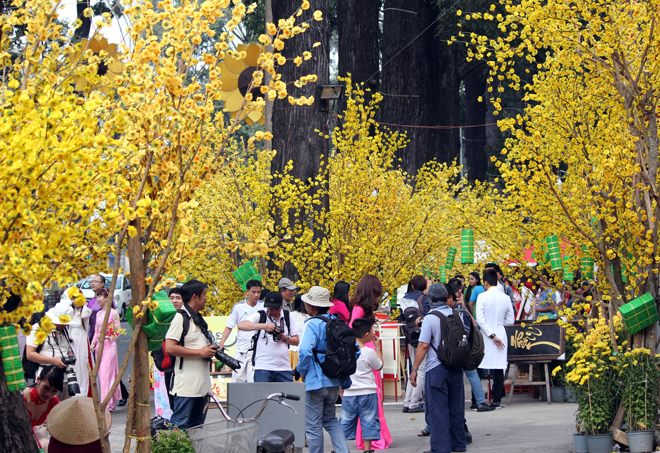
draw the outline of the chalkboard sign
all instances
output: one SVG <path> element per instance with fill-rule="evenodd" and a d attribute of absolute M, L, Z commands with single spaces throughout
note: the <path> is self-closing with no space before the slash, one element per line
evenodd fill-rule
<path fill-rule="evenodd" d="M 505 326 L 508 343 L 507 358 L 509 362 L 523 362 L 528 363 L 555 360 L 565 352 L 565 336 L 564 329 L 554 322 L 542 322 L 537 324 L 526 321 L 524 328 L 520 322 L 510 326 Z"/>

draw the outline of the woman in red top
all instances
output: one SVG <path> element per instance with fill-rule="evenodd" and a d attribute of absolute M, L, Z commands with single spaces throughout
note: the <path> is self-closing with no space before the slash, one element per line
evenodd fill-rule
<path fill-rule="evenodd" d="M 338 315 L 344 322 L 348 323 L 350 318 L 348 307 L 349 307 L 349 298 L 350 284 L 344 281 L 338 281 L 334 286 L 332 303 L 335 305 L 329 309 L 329 314 Z"/>
<path fill-rule="evenodd" d="M 31 421 L 32 431 L 39 448 L 47 450 L 50 437 L 44 424 L 49 413 L 60 401 L 56 395 L 63 390 L 64 373 L 62 369 L 54 365 L 50 365 L 42 368 L 41 372 L 34 387 L 30 387 L 25 390 L 23 395 Z"/>

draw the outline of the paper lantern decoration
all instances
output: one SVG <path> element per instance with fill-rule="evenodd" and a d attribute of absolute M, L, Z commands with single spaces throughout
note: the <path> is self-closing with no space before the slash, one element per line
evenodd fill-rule
<path fill-rule="evenodd" d="M 445 266 L 441 266 L 440 269 L 440 283 L 446 283 L 447 281 L 447 270 Z"/>
<path fill-rule="evenodd" d="M 474 264 L 474 237 L 473 230 L 462 230 L 461 235 L 461 264 Z"/>
<path fill-rule="evenodd" d="M 583 278 L 592 279 L 594 278 L 594 273 L 595 259 L 586 256 L 581 259 L 581 264 L 580 268 Z M 586 254 L 588 251 L 586 246 L 583 246 L 583 250 Z"/>
<path fill-rule="evenodd" d="M 253 279 L 261 281 L 263 279 L 256 268 L 254 261 L 249 261 L 232 272 L 237 282 L 241 287 L 243 291 L 246 291 L 246 284 L 248 281 Z"/>
<path fill-rule="evenodd" d="M 148 351 L 158 350 L 161 346 L 171 322 L 176 314 L 176 310 L 170 301 L 166 291 L 162 290 L 152 296 L 152 300 L 158 301 L 159 306 L 154 310 L 147 311 L 147 324 L 142 326 L 148 339 Z M 132 310 L 127 310 L 126 315 L 127 320 L 132 329 L 134 328 L 133 321 L 134 323 Z"/>
<path fill-rule="evenodd" d="M 626 328 L 630 334 L 634 334 L 651 325 L 659 321 L 660 317 L 654 299 L 650 293 L 647 293 L 624 305 L 620 309 L 621 314 Z"/>
<path fill-rule="evenodd" d="M 550 262 L 550 266 L 553 271 L 558 271 L 563 270 L 563 265 L 561 255 L 561 250 L 558 238 L 555 234 L 546 238 L 546 242 L 548 249 L 548 257 Z"/>
<path fill-rule="evenodd" d="M 26 388 L 25 380 L 18 342 L 16 329 L 14 325 L 11 325 L 0 328 L 0 346 L 5 378 L 9 391 L 12 392 L 22 390 Z"/>
<path fill-rule="evenodd" d="M 449 247 L 448 252 L 447 258 L 446 265 L 445 264 L 446 269 L 452 269 L 454 264 L 455 258 L 457 253 L 457 249 L 454 247 Z"/>
<path fill-rule="evenodd" d="M 573 282 L 574 280 L 574 273 L 571 269 L 570 261 L 572 258 L 572 256 L 565 256 L 564 258 L 563 271 L 563 280 Z"/>

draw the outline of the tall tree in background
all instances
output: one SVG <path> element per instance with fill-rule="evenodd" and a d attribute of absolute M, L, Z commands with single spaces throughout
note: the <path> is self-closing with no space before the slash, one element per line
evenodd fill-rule
<path fill-rule="evenodd" d="M 316 87 L 329 84 L 329 60 L 330 38 L 328 21 L 320 21 L 312 20 L 306 33 L 298 36 L 293 40 L 287 40 L 282 53 L 288 60 L 303 56 L 316 43 L 320 43 L 309 59 L 304 59 L 299 66 L 289 64 L 281 67 L 282 80 L 295 80 L 310 74 L 315 74 L 318 78 L 316 83 L 309 83 L 300 87 L 288 85 L 289 94 L 296 97 L 305 96 L 315 96 L 316 102 L 311 106 L 300 106 L 281 101 L 276 103 L 273 110 L 273 149 L 277 151 L 271 165 L 271 173 L 276 176 L 273 180 L 273 186 L 279 182 L 278 174 L 283 174 L 288 162 L 293 161 L 293 167 L 289 174 L 304 182 L 317 177 L 323 161 L 327 161 L 329 147 L 328 134 L 330 114 L 319 98 Z M 278 0 L 272 4 L 273 17 L 290 17 L 300 6 L 300 0 Z M 330 7 L 328 0 L 316 0 L 313 5 L 314 9 L 322 12 L 326 18 Z M 286 263 L 282 272 L 287 277 L 294 278 L 296 271 L 291 263 Z M 275 211 L 273 215 L 276 223 L 290 213 Z M 328 198 L 323 196 L 322 203 L 323 207 L 328 208 Z M 322 235 L 321 230 L 315 228 L 315 236 Z"/>
<path fill-rule="evenodd" d="M 411 128 L 390 126 L 392 130 L 406 130 L 410 143 L 401 154 L 402 168 L 413 176 L 423 164 L 435 158 L 442 162 L 450 162 L 459 156 L 459 89 L 455 49 L 436 38 L 435 33 L 439 9 L 434 0 L 385 0 L 384 11 L 381 91 L 384 97 L 379 121 L 393 124 L 423 126 L 450 126 L 456 129 Z"/>
<path fill-rule="evenodd" d="M 365 83 L 365 89 L 377 90 L 379 86 L 379 36 L 380 32 L 379 23 L 379 16 L 381 0 L 338 0 L 338 70 L 339 76 L 344 77 L 351 72 L 353 84 Z"/>

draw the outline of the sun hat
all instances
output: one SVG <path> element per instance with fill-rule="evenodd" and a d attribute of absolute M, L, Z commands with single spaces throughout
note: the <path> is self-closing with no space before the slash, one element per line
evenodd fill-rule
<path fill-rule="evenodd" d="M 59 403 L 53 408 L 47 418 L 47 427 L 52 437 L 56 439 L 60 442 L 69 445 L 86 445 L 99 440 L 100 438 L 96 415 L 93 404 L 92 398 L 86 397 L 74 397 Z M 109 430 L 113 419 L 110 413 L 106 408 L 105 413 L 106 426 Z"/>
<path fill-rule="evenodd" d="M 264 307 L 279 308 L 283 305 L 283 299 L 281 293 L 275 291 L 271 291 L 265 296 L 264 301 Z"/>
<path fill-rule="evenodd" d="M 427 294 L 431 301 L 433 303 L 437 305 L 438 302 L 446 302 L 448 296 L 448 292 L 445 285 L 441 283 L 433 283 L 428 289 Z"/>
<path fill-rule="evenodd" d="M 71 321 L 64 322 L 59 318 L 62 316 L 69 316 L 69 319 L 72 319 L 74 315 L 74 311 L 71 305 L 65 302 L 60 302 L 46 312 L 46 316 L 48 316 L 54 324 L 59 325 L 68 325 Z"/>
<path fill-rule="evenodd" d="M 278 288 L 280 289 L 285 288 L 289 290 L 294 290 L 294 291 L 299 288 L 293 284 L 293 283 L 290 279 L 286 278 L 283 278 L 279 280 L 278 284 Z"/>
<path fill-rule="evenodd" d="M 328 289 L 318 286 L 313 286 L 308 293 L 302 295 L 301 297 L 304 302 L 310 305 L 318 307 L 333 307 L 334 305 L 330 299 L 330 293 Z"/>

